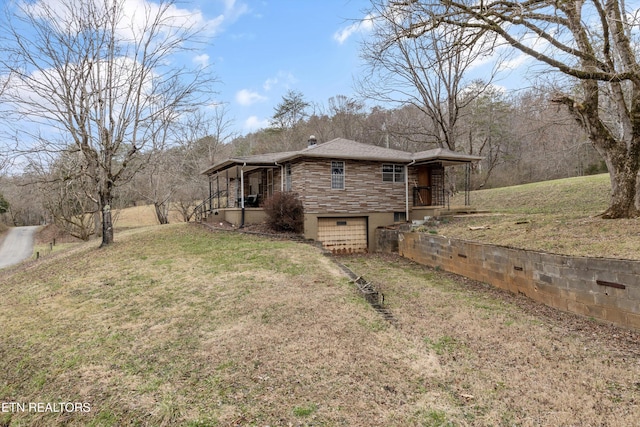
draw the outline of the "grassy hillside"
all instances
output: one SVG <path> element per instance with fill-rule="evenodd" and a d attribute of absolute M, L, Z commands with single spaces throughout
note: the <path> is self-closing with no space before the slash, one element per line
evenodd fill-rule
<path fill-rule="evenodd" d="M 116 210 L 115 213 L 115 228 L 118 229 L 158 225 L 158 222 L 153 205 L 144 205 Z M 169 223 L 178 223 L 183 222 L 181 216 L 177 211 L 171 210 L 169 213 Z"/>
<path fill-rule="evenodd" d="M 83 241 L 70 235 L 53 223 L 41 228 L 37 234 L 33 254 L 33 258 L 40 257 L 45 257 L 57 252 L 64 251 L 71 247 L 75 246 Z M 116 241 L 119 237 L 120 233 L 124 231 L 142 227 L 150 227 L 159 225 L 153 205 L 141 205 L 122 209 L 114 210 L 115 236 Z M 171 224 L 183 223 L 182 218 L 177 211 L 170 211 L 169 216 L 169 220 Z M 0 240 L 2 237 L 2 224 L 0 224 Z M 97 236 L 92 236 L 94 240 L 99 239 Z"/>
<path fill-rule="evenodd" d="M 479 215 L 455 219 L 438 227 L 437 232 L 446 236 L 554 253 L 586 256 L 640 259 L 640 220 L 605 220 L 599 216 L 608 206 L 610 187 L 608 174 L 542 182 L 510 187 L 476 191 L 471 193 L 471 204 L 479 209 L 491 211 L 494 215 Z"/>
<path fill-rule="evenodd" d="M 471 193 L 472 204 L 480 208 L 498 212 L 517 214 L 539 214 L 543 213 L 552 214 L 565 214 L 573 216 L 594 216 L 604 211 L 608 206 L 610 187 L 609 174 L 596 175 L 540 182 L 508 187 L 476 191 Z"/>
<path fill-rule="evenodd" d="M 640 415 L 637 404 L 640 369 L 636 335 L 565 315 L 472 283 L 459 284 L 446 276 L 401 260 L 362 256 L 343 259 L 359 274 L 375 279 L 396 319 L 397 328 L 385 322 L 356 292 L 340 270 L 314 247 L 298 243 L 273 241 L 235 233 L 213 233 L 194 225 L 181 224 L 122 232 L 113 246 L 99 250 L 96 243 L 83 243 L 74 249 L 0 275 L 0 403 L 42 404 L 43 412 L 5 409 L 0 414 L 1 426 L 289 426 L 600 425 L 633 425 Z M 46 411 L 47 402 L 77 402 L 81 411 L 63 413 Z"/>
<path fill-rule="evenodd" d="M 555 253 L 589 256 L 640 259 L 640 223 L 637 219 L 629 220 L 603 220 L 598 215 L 608 207 L 610 184 L 608 174 L 597 175 L 541 182 L 509 187 L 476 191 L 471 193 L 471 202 L 474 207 L 492 212 L 493 214 L 456 219 L 428 230 L 452 237 Z M 153 206 L 145 205 L 116 211 L 116 241 L 120 231 L 138 227 L 155 226 L 157 222 Z M 183 222 L 177 212 L 172 211 L 169 218 L 172 224 Z M 461 194 L 452 200 L 452 205 L 465 203 Z M 470 230 L 469 227 L 485 227 L 480 230 Z M 49 244 L 49 240 L 43 240 L 45 246 Z"/>

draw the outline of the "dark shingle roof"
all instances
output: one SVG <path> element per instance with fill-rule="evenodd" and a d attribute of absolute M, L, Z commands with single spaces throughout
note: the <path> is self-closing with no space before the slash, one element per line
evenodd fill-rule
<path fill-rule="evenodd" d="M 230 158 L 215 164 L 202 173 L 209 174 L 226 169 L 235 165 L 260 166 L 270 166 L 300 158 L 323 158 L 380 161 L 408 164 L 418 162 L 424 162 L 441 160 L 450 162 L 463 163 L 481 160 L 481 157 L 455 152 L 441 148 L 413 153 L 366 144 L 342 138 L 337 138 L 325 143 L 311 146 L 299 151 L 261 154 L 248 156 L 241 156 Z"/>
<path fill-rule="evenodd" d="M 384 161 L 403 162 L 411 162 L 411 153 L 358 142 L 342 138 L 337 138 L 322 144 L 312 146 L 298 152 L 290 158 L 302 157 L 331 158 Z"/>

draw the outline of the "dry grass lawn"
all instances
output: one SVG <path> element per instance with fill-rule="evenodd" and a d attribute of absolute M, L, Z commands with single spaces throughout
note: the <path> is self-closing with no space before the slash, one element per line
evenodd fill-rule
<path fill-rule="evenodd" d="M 608 206 L 610 184 L 608 174 L 603 174 L 494 189 L 476 191 L 471 193 L 472 206 L 494 213 L 456 218 L 431 230 L 445 236 L 559 254 L 630 259 L 640 259 L 640 219 L 608 220 L 599 216 Z"/>
<path fill-rule="evenodd" d="M 515 297 L 398 259 L 369 256 L 341 258 L 353 271 L 370 279 L 383 291 L 397 325 L 388 324 L 355 290 L 342 271 L 314 246 L 232 233 L 212 232 L 195 225 L 178 224 L 118 234 L 115 245 L 99 250 L 95 241 L 0 274 L 0 402 L 84 402 L 91 405 L 88 413 L 0 412 L 0 426 L 506 426 L 633 426 L 640 417 L 640 356 L 636 334 L 550 310 Z"/>
<path fill-rule="evenodd" d="M 118 209 L 114 211 L 115 225 L 115 229 L 125 229 L 139 227 L 158 225 L 159 224 L 153 205 L 143 205 L 122 209 Z M 169 215 L 169 223 L 179 223 L 183 222 L 181 215 L 176 210 L 170 210 Z"/>

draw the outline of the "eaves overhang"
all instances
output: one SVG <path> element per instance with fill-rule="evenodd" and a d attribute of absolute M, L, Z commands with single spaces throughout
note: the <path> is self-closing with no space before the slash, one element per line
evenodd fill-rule
<path fill-rule="evenodd" d="M 202 174 L 209 175 L 229 169 L 235 166 L 250 167 L 276 167 L 284 163 L 300 159 L 330 159 L 384 162 L 404 164 L 415 166 L 424 165 L 438 162 L 445 166 L 450 166 L 470 163 L 480 161 L 483 157 L 456 152 L 442 148 L 440 148 L 413 153 L 390 149 L 338 138 L 323 144 L 315 145 L 299 151 L 263 154 L 230 158 L 215 164 L 202 172 Z"/>

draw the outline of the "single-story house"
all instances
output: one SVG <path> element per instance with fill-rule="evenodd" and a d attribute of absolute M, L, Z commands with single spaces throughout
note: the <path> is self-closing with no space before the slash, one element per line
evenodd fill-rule
<path fill-rule="evenodd" d="M 448 208 L 448 195 L 445 184 L 445 168 L 457 165 L 468 165 L 482 158 L 440 148 L 413 153 L 381 147 L 340 138 L 319 145 L 312 136 L 306 149 L 296 151 L 233 157 L 214 164 L 203 172 L 209 179 L 209 199 L 204 203 L 207 216 L 212 221 L 227 221 L 239 227 L 249 224 L 263 222 L 266 217 L 260 206 L 263 201 L 278 191 L 296 192 L 304 207 L 304 237 L 322 242 L 326 248 L 339 252 L 375 250 L 374 235 L 376 228 L 437 215 Z M 467 178 L 470 170 L 467 166 L 465 170 Z"/>

